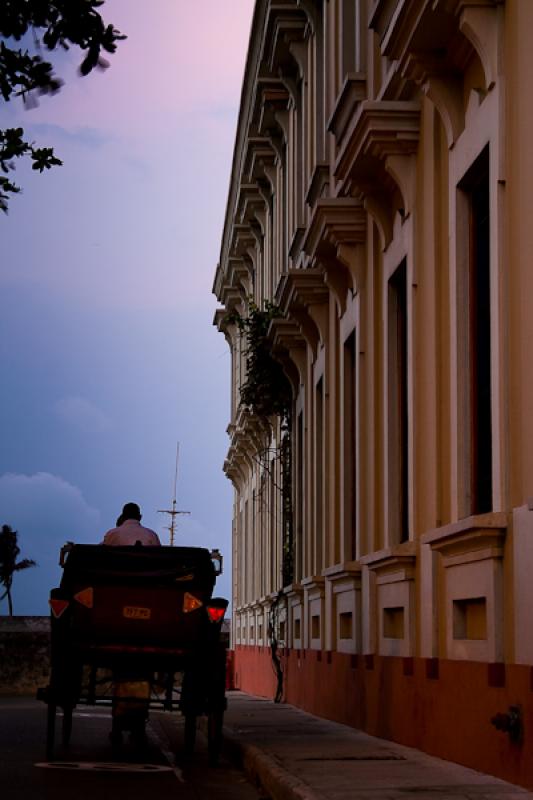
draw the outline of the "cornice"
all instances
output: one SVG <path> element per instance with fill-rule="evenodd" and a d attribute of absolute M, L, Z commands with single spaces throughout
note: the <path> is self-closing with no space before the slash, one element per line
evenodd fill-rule
<path fill-rule="evenodd" d="M 367 216 L 363 206 L 359 201 L 351 197 L 339 197 L 337 198 L 324 198 L 319 200 L 314 207 L 310 221 L 308 225 L 302 248 L 310 258 L 316 258 L 324 248 L 335 249 L 342 244 L 348 244 L 363 243 L 366 239 Z"/>
<path fill-rule="evenodd" d="M 292 238 L 289 244 L 288 253 L 289 257 L 294 264 L 297 264 L 301 253 L 306 229 L 302 226 L 297 226 L 294 231 Z"/>
<path fill-rule="evenodd" d="M 365 159 L 372 158 L 381 160 L 390 155 L 416 153 L 418 146 L 420 118 L 420 107 L 418 103 L 407 101 L 373 101 L 367 100 L 360 104 L 359 111 L 352 123 L 344 147 L 340 150 L 335 167 L 335 175 L 341 179 L 357 176 L 359 171 L 368 173 L 368 163 Z"/>
<path fill-rule="evenodd" d="M 232 228 L 232 238 L 230 248 L 231 255 L 237 257 L 244 257 L 249 256 L 249 250 L 255 247 L 256 241 L 253 235 L 249 224 L 243 224 L 235 223 Z"/>
<path fill-rule="evenodd" d="M 349 289 L 356 294 L 364 283 L 364 266 L 355 253 L 355 247 L 366 243 L 367 221 L 367 213 L 361 202 L 351 197 L 321 199 L 314 208 L 303 245 L 303 249 L 309 257 L 312 264 L 318 263 L 324 268 L 326 284 L 335 295 L 339 308 L 340 314 L 344 313 Z"/>
<path fill-rule="evenodd" d="M 260 59 L 266 14 L 269 5 L 267 0 L 256 0 L 251 28 L 250 37 L 243 81 L 236 134 L 227 204 L 222 239 L 220 260 L 223 264 L 227 256 L 233 234 L 232 228 L 234 221 L 236 196 L 242 179 L 242 164 L 246 139 L 249 134 L 252 118 L 253 101 L 257 76 L 259 71 Z"/>
<path fill-rule="evenodd" d="M 401 199 L 398 209 L 404 218 L 408 216 L 414 204 L 415 185 L 415 171 L 412 161 L 418 149 L 420 117 L 420 107 L 417 102 L 405 101 L 364 101 L 351 125 L 337 159 L 334 173 L 342 182 L 342 193 L 362 196 L 365 209 L 372 215 L 379 229 L 384 250 L 388 245 L 392 237 L 395 208 L 394 192 L 399 192 Z"/>
<path fill-rule="evenodd" d="M 324 282 L 324 273 L 321 268 L 314 269 L 290 269 L 281 276 L 276 295 L 276 299 L 288 317 L 291 311 L 295 307 L 326 303 L 328 299 L 328 290 Z"/>
<path fill-rule="evenodd" d="M 286 132 L 280 121 L 280 114 L 288 110 L 291 100 L 291 96 L 282 78 L 260 77 L 257 81 L 255 91 L 253 116 L 256 122 L 259 135 L 272 137 L 272 132 L 278 129 L 285 138 Z"/>
<path fill-rule="evenodd" d="M 307 342 L 301 331 L 301 327 L 296 320 L 279 317 L 271 321 L 267 335 L 272 344 L 272 354 L 282 365 L 286 374 L 289 379 L 296 395 L 299 385 L 304 384 L 305 380 L 307 361 Z"/>
<path fill-rule="evenodd" d="M 301 331 L 300 326 L 293 320 L 280 317 L 272 319 L 269 327 L 268 336 L 271 341 L 275 349 L 280 348 L 288 350 L 295 348 L 304 347 L 306 343 Z"/>
<path fill-rule="evenodd" d="M 277 155 L 269 137 L 261 136 L 251 136 L 246 141 L 243 171 L 243 181 L 246 183 L 252 183 L 265 175 L 265 167 L 270 167 L 275 165 L 277 159 Z"/>
<path fill-rule="evenodd" d="M 389 548 L 361 557 L 360 563 L 368 568 L 377 575 L 378 581 L 389 582 L 392 576 L 398 580 L 414 580 L 416 567 L 417 551 L 417 546 L 416 542 L 409 541 L 399 545 Z"/>
<path fill-rule="evenodd" d="M 241 184 L 238 197 L 236 212 L 236 218 L 242 224 L 250 223 L 251 226 L 256 219 L 262 225 L 261 220 L 256 211 L 264 206 L 265 202 L 256 183 L 249 184 Z"/>
<path fill-rule="evenodd" d="M 305 199 L 306 203 L 312 208 L 318 200 L 326 194 L 329 185 L 330 173 L 330 168 L 328 163 L 317 163 L 313 171 L 309 183 Z"/>
<path fill-rule="evenodd" d="M 346 77 L 339 93 L 329 120 L 327 126 L 328 131 L 334 134 L 338 148 L 342 145 L 343 138 L 350 121 L 352 120 L 360 103 L 365 100 L 367 95 L 366 74 L 362 73 L 349 73 Z"/>
<path fill-rule="evenodd" d="M 501 43 L 498 8 L 505 0 L 418 0 L 377 0 L 371 14 L 369 25 L 379 36 L 381 54 L 398 64 L 395 74 L 415 82 L 434 104 L 441 115 L 450 148 L 464 128 L 463 74 L 472 55 L 476 53 L 483 68 L 485 81 L 478 91 L 487 93 L 496 83 Z"/>
<path fill-rule="evenodd" d="M 299 325 L 302 334 L 316 357 L 319 343 L 324 341 L 327 333 L 327 325 L 329 290 L 325 282 L 325 274 L 322 268 L 312 269 L 290 269 L 282 275 L 276 293 L 276 300 L 282 309 L 287 319 L 294 319 Z"/>
<path fill-rule="evenodd" d="M 293 56 L 290 53 L 290 46 L 291 42 L 304 40 L 308 33 L 308 20 L 304 11 L 297 8 L 293 2 L 289 4 L 272 3 L 269 7 L 266 23 L 266 29 L 262 52 L 262 57 L 272 73 L 286 63 L 288 58 Z"/>

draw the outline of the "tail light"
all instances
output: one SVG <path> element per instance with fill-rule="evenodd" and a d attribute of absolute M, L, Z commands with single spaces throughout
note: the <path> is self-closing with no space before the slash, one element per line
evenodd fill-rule
<path fill-rule="evenodd" d="M 72 598 L 82 605 L 88 608 L 93 608 L 94 596 L 93 587 L 88 588 L 84 589 L 74 595 Z"/>
<path fill-rule="evenodd" d="M 69 601 L 61 599 L 51 598 L 49 602 L 53 616 L 57 619 L 61 617 L 61 616 L 69 606 Z"/>
<path fill-rule="evenodd" d="M 225 613 L 225 608 L 216 606 L 206 606 L 207 612 L 210 621 L 214 623 L 218 623 L 222 621 L 224 617 Z"/>
<path fill-rule="evenodd" d="M 185 592 L 183 602 L 183 613 L 189 613 L 203 606 L 203 602 L 189 592 Z"/>

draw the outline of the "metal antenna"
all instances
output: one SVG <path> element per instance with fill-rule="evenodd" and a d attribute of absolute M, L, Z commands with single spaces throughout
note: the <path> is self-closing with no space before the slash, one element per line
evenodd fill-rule
<path fill-rule="evenodd" d="M 188 514 L 192 513 L 189 511 L 177 510 L 176 507 L 177 499 L 176 501 L 178 471 L 179 449 L 179 441 L 177 442 L 176 457 L 175 472 L 174 487 L 174 491 L 172 503 L 172 509 L 158 510 L 158 513 L 164 513 L 170 515 L 171 519 L 171 524 L 165 528 L 170 531 L 170 546 L 174 546 L 174 541 L 176 525 L 176 517 L 179 515 Z"/>

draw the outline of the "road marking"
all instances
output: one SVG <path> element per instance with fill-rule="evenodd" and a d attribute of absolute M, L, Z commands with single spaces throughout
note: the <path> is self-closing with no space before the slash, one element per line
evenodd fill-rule
<path fill-rule="evenodd" d="M 175 776 L 180 783 L 185 783 L 182 770 L 178 766 L 173 752 L 169 749 L 167 741 L 164 740 L 155 729 L 153 723 L 150 719 L 146 726 L 147 733 L 151 739 L 158 748 L 169 764 Z"/>
<path fill-rule="evenodd" d="M 144 764 L 117 762 L 82 762 L 52 761 L 54 762 L 40 762 L 33 765 L 39 768 L 80 771 L 128 772 L 140 773 L 173 772 L 172 766 L 153 764 Z"/>
<path fill-rule="evenodd" d="M 79 712 L 75 711 L 73 713 L 73 717 L 78 718 L 90 718 L 107 719 L 111 719 L 111 714 L 101 713 Z"/>

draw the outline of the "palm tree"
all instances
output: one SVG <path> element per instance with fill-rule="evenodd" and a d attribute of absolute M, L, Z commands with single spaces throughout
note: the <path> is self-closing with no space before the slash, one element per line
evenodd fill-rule
<path fill-rule="evenodd" d="M 14 573 L 27 569 L 36 565 L 36 561 L 29 559 L 24 559 L 17 561 L 20 550 L 17 543 L 18 535 L 18 531 L 13 531 L 10 526 L 4 524 L 0 533 L 0 583 L 4 586 L 5 590 L 4 594 L 0 597 L 0 601 L 7 597 L 8 602 L 9 616 L 13 616 L 13 609 L 11 593 L 11 589 Z"/>

